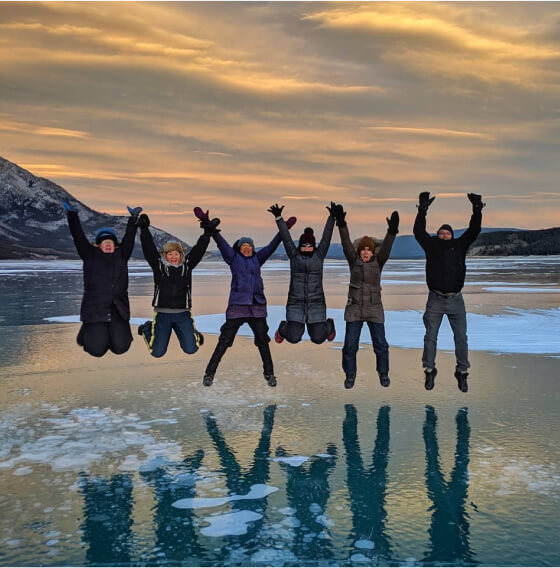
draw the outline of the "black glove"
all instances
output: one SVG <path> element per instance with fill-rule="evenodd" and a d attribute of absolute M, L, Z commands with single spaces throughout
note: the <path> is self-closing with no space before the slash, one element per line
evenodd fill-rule
<path fill-rule="evenodd" d="M 335 213 L 336 225 L 340 228 L 346 227 L 347 225 L 346 220 L 345 222 L 346 213 L 342 205 L 338 204 L 336 207 Z"/>
<path fill-rule="evenodd" d="M 486 204 L 482 202 L 482 197 L 480 194 L 468 193 L 467 196 L 473 207 L 473 211 L 476 210 L 481 210 Z"/>
<path fill-rule="evenodd" d="M 327 206 L 326 207 L 329 212 L 330 216 L 336 219 L 338 210 L 342 206 L 337 205 L 335 202 L 331 201 L 329 206 L 331 207 Z"/>
<path fill-rule="evenodd" d="M 397 211 L 393 211 L 390 218 L 386 218 L 388 225 L 388 233 L 392 235 L 394 235 L 398 234 L 399 219 L 399 215 Z"/>
<path fill-rule="evenodd" d="M 150 225 L 150 220 L 147 214 L 143 213 L 138 218 L 138 220 L 136 224 L 141 228 L 148 228 Z"/>
<path fill-rule="evenodd" d="M 211 220 L 203 218 L 200 222 L 200 226 L 203 230 L 205 234 L 209 235 L 213 235 L 218 233 L 222 230 L 216 228 L 220 222 L 220 218 L 215 218 Z"/>
<path fill-rule="evenodd" d="M 266 210 L 275 216 L 275 218 L 280 217 L 281 217 L 284 206 L 280 206 L 277 204 L 273 204 L 275 205 L 271 205 L 269 209 Z"/>
<path fill-rule="evenodd" d="M 426 213 L 428 209 L 431 204 L 434 200 L 435 196 L 430 198 L 430 192 L 421 192 L 419 195 L 419 203 L 417 207 L 418 207 L 419 211 Z"/>

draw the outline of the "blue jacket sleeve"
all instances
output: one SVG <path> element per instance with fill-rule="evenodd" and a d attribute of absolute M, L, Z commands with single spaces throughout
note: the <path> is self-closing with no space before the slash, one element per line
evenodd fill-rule
<path fill-rule="evenodd" d="M 235 252 L 225 239 L 221 235 L 220 233 L 216 233 L 212 236 L 216 242 L 221 254 L 224 261 L 229 265 L 233 262 Z"/>
<path fill-rule="evenodd" d="M 277 233 L 273 238 L 269 244 L 262 248 L 257 252 L 257 257 L 261 266 L 269 257 L 273 254 L 278 247 L 282 239 L 280 233 Z"/>

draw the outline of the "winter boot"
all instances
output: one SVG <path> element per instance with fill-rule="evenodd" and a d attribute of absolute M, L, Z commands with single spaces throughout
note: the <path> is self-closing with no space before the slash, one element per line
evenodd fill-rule
<path fill-rule="evenodd" d="M 199 347 L 203 345 L 204 343 L 204 338 L 203 334 L 196 330 L 194 331 L 195 339 Z"/>
<path fill-rule="evenodd" d="M 264 373 L 264 378 L 267 382 L 270 387 L 276 387 L 277 383 L 276 378 L 273 373 L 269 374 Z"/>
<path fill-rule="evenodd" d="M 460 391 L 465 393 L 468 392 L 468 385 L 467 380 L 468 374 L 469 373 L 465 372 L 456 371 L 455 374 L 455 378 L 457 379 L 458 383 L 458 387 Z"/>
<path fill-rule="evenodd" d="M 388 375 L 389 374 L 384 374 L 380 373 L 379 376 L 379 378 L 381 386 L 385 387 L 389 387 L 390 383 L 390 379 Z"/>
<path fill-rule="evenodd" d="M 347 375 L 344 383 L 344 387 L 347 389 L 349 389 L 353 388 L 355 381 L 356 376 L 355 374 L 353 375 Z"/>
<path fill-rule="evenodd" d="M 330 342 L 334 340 L 336 336 L 336 332 L 335 328 L 334 321 L 332 318 L 328 318 L 327 321 L 327 326 L 329 330 L 331 330 L 327 338 L 328 341 Z"/>
<path fill-rule="evenodd" d="M 285 338 L 280 335 L 280 329 L 278 328 L 275 333 L 274 339 L 275 337 L 275 342 L 279 344 L 283 342 Z"/>
<path fill-rule="evenodd" d="M 434 381 L 437 374 L 437 370 L 438 369 L 434 368 L 430 370 L 426 369 L 424 370 L 425 374 L 425 389 L 428 390 L 432 390 L 434 387 Z"/>
<path fill-rule="evenodd" d="M 152 320 L 147 320 L 142 324 L 138 326 L 138 335 L 140 336 L 144 336 L 145 334 L 145 330 L 150 329 L 152 324 Z"/>
<path fill-rule="evenodd" d="M 213 382 L 215 374 L 207 371 L 208 372 L 205 372 L 203 379 L 203 385 L 207 387 L 211 386 Z"/>

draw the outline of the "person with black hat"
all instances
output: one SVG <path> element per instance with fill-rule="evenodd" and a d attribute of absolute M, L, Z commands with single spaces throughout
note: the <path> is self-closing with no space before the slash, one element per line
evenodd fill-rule
<path fill-rule="evenodd" d="M 349 389 L 354 387 L 358 365 L 356 360 L 361 332 L 364 322 L 368 325 L 376 358 L 376 368 L 380 383 L 384 387 L 390 386 L 389 369 L 389 346 L 386 340 L 384 310 L 381 298 L 381 275 L 383 267 L 390 255 L 394 240 L 398 232 L 399 216 L 397 211 L 392 212 L 391 217 L 386 219 L 388 224 L 387 233 L 382 241 L 371 236 L 364 236 L 352 242 L 350 238 L 347 224 L 345 219 L 346 213 L 341 205 L 336 205 L 335 210 L 336 223 L 339 229 L 343 251 L 348 262 L 350 270 L 350 281 L 347 304 L 345 310 L 346 332 L 342 355 L 342 365 L 346 376 L 344 386 Z"/>
<path fill-rule="evenodd" d="M 209 219 L 207 210 L 204 214 L 200 208 L 195 208 L 195 215 L 198 210 L 201 216 L 200 225 L 204 232 L 186 255 L 181 243 L 172 241 L 165 243 L 160 254 L 149 229 L 150 221 L 146 214 L 140 215 L 139 220 L 141 245 L 145 258 L 152 268 L 154 280 L 154 294 L 152 302 L 154 309 L 154 317 L 139 326 L 138 332 L 144 339 L 150 353 L 154 357 L 162 357 L 167 350 L 172 331 L 176 334 L 183 351 L 188 354 L 194 354 L 203 343 L 203 336 L 195 327 L 191 313 L 192 301 L 192 271 L 202 259 L 208 247 L 212 232 L 218 230 L 219 219 Z"/>
<path fill-rule="evenodd" d="M 203 386 L 212 386 L 218 366 L 227 349 L 231 346 L 240 327 L 247 322 L 254 334 L 254 342 L 260 353 L 263 365 L 264 378 L 269 386 L 273 387 L 277 384 L 269 345 L 268 326 L 266 319 L 267 313 L 267 305 L 261 273 L 261 267 L 277 248 L 282 240 L 278 232 L 269 244 L 257 251 L 251 237 L 241 237 L 231 247 L 219 232 L 214 231 L 212 235 L 225 262 L 229 265 L 232 277 L 225 322 L 221 327 L 219 339 L 203 376 Z M 289 229 L 297 220 L 293 216 L 286 222 Z"/>
<path fill-rule="evenodd" d="M 129 323 L 130 313 L 128 294 L 128 262 L 133 250 L 138 218 L 142 208 L 127 208 L 130 214 L 123 240 L 119 243 L 116 233 L 112 228 L 102 227 L 96 233 L 94 242 L 90 243 L 85 236 L 77 211 L 71 208 L 67 202 L 63 201 L 67 214 L 70 231 L 78 253 L 83 261 L 84 291 L 80 312 L 82 324 L 77 337 L 77 343 L 89 354 L 96 357 L 101 357 L 109 350 L 116 354 L 122 354 L 128 350 L 133 339 Z"/>
<path fill-rule="evenodd" d="M 425 326 L 424 347 L 422 360 L 425 376 L 425 390 L 432 390 L 437 372 L 435 364 L 438 332 L 444 315 L 446 315 L 453 331 L 455 347 L 456 363 L 455 376 L 460 392 L 468 392 L 467 371 L 469 367 L 466 311 L 462 293 L 466 272 L 466 256 L 469 246 L 475 241 L 481 230 L 483 204 L 481 195 L 468 193 L 467 196 L 472 205 L 472 214 L 468 228 L 460 237 L 455 238 L 453 228 L 448 224 L 443 224 L 438 230 L 436 236 L 430 236 L 426 230 L 426 217 L 428 208 L 436 197 L 430 197 L 430 192 L 421 192 L 419 196 L 418 210 L 414 226 L 414 236 L 425 252 L 426 260 L 426 277 L 429 293 L 423 320 Z"/>
<path fill-rule="evenodd" d="M 335 337 L 335 330 L 334 321 L 326 316 L 326 303 L 323 288 L 323 265 L 330 243 L 335 223 L 333 209 L 335 204 L 331 201 L 331 208 L 327 207 L 330 213 L 327 219 L 319 245 L 317 247 L 313 229 L 309 227 L 305 228 L 304 233 L 300 236 L 297 247 L 291 237 L 285 221 L 282 217 L 282 211 L 284 207 L 277 204 L 272 205 L 268 210 L 275 218 L 287 254 L 290 260 L 290 284 L 286 309 L 286 320 L 281 322 L 275 334 L 275 342 L 280 343 L 285 339 L 291 343 L 298 343 L 302 337 L 306 326 L 312 343 L 320 344 L 327 340 L 332 341 Z"/>

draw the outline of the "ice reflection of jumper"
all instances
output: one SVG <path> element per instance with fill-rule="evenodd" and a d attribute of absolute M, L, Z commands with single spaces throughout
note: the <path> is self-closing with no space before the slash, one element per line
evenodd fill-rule
<path fill-rule="evenodd" d="M 194 510 L 190 509 L 179 509 L 172 507 L 173 503 L 179 499 L 195 497 L 195 484 L 197 472 L 204 457 L 204 451 L 199 449 L 192 455 L 187 457 L 181 462 L 159 467 L 151 471 L 145 471 L 141 472 L 142 479 L 155 488 L 155 496 L 157 503 L 155 507 L 154 522 L 156 537 L 156 543 L 154 555 L 148 562 L 152 564 L 175 563 L 203 564 L 209 560 L 206 552 L 199 542 L 199 529 L 193 523 Z"/>
<path fill-rule="evenodd" d="M 236 458 L 234 450 L 230 448 L 220 430 L 214 417 L 209 414 L 204 415 L 205 424 L 208 432 L 218 453 L 229 495 L 243 495 L 248 494 L 253 484 L 267 484 L 270 476 L 270 442 L 276 409 L 276 405 L 268 405 L 263 412 L 263 425 L 258 443 L 253 454 L 252 465 L 248 471 L 243 471 Z M 266 497 L 262 499 L 235 501 L 231 503 L 232 511 L 243 510 L 257 511 L 264 516 L 256 521 L 248 524 L 248 534 L 241 538 L 233 536 L 226 539 L 230 542 L 229 552 L 235 554 L 235 550 L 258 549 L 259 532 L 263 525 L 268 501 Z M 219 565 L 228 563 L 225 548 L 221 549 Z"/>
<path fill-rule="evenodd" d="M 385 506 L 386 499 L 387 471 L 389 456 L 390 426 L 390 407 L 384 406 L 379 409 L 377 420 L 377 435 L 372 454 L 372 463 L 368 468 L 364 467 L 357 431 L 358 424 L 356 408 L 351 404 L 345 405 L 346 415 L 343 425 L 343 439 L 346 455 L 348 488 L 353 519 L 353 523 L 351 536 L 354 541 L 361 540 L 373 541 L 374 545 L 373 553 L 377 558 L 377 563 L 383 564 L 389 561 L 391 557 L 391 545 L 390 540 L 386 533 L 386 526 L 387 512 Z"/>
<path fill-rule="evenodd" d="M 118 474 L 108 479 L 102 476 L 96 477 L 83 476 L 80 480 L 80 488 L 84 498 L 84 521 L 82 525 L 83 539 L 88 546 L 86 553 L 87 564 L 103 564 L 107 565 L 122 564 L 127 564 L 131 562 L 133 534 L 131 530 L 132 522 L 131 516 L 132 510 L 132 492 L 133 484 L 130 476 L 126 474 Z"/>
<path fill-rule="evenodd" d="M 280 465 L 285 472 L 287 477 L 286 488 L 287 500 L 290 507 L 295 510 L 291 548 L 291 552 L 296 555 L 299 564 L 309 563 L 313 565 L 323 565 L 334 556 L 328 528 L 330 523 L 325 513 L 330 494 L 330 488 L 328 479 L 336 464 L 337 450 L 335 444 L 328 444 L 326 451 L 331 457 L 313 457 L 309 468 L 304 465 L 296 467 L 280 462 Z M 276 456 L 287 456 L 285 450 L 281 447 L 276 450 Z"/>
<path fill-rule="evenodd" d="M 433 504 L 431 508 L 432 512 L 431 525 L 429 529 L 430 542 L 423 561 L 430 565 L 442 563 L 457 565 L 471 565 L 476 563 L 469 541 L 469 518 L 464 509 L 467 497 L 470 429 L 466 408 L 459 410 L 456 416 L 457 437 L 455 455 L 455 465 L 451 473 L 449 483 L 444 479 L 439 462 L 439 451 L 436 433 L 437 416 L 433 407 L 427 406 L 423 432 L 426 456 L 426 483 L 428 495 Z"/>

